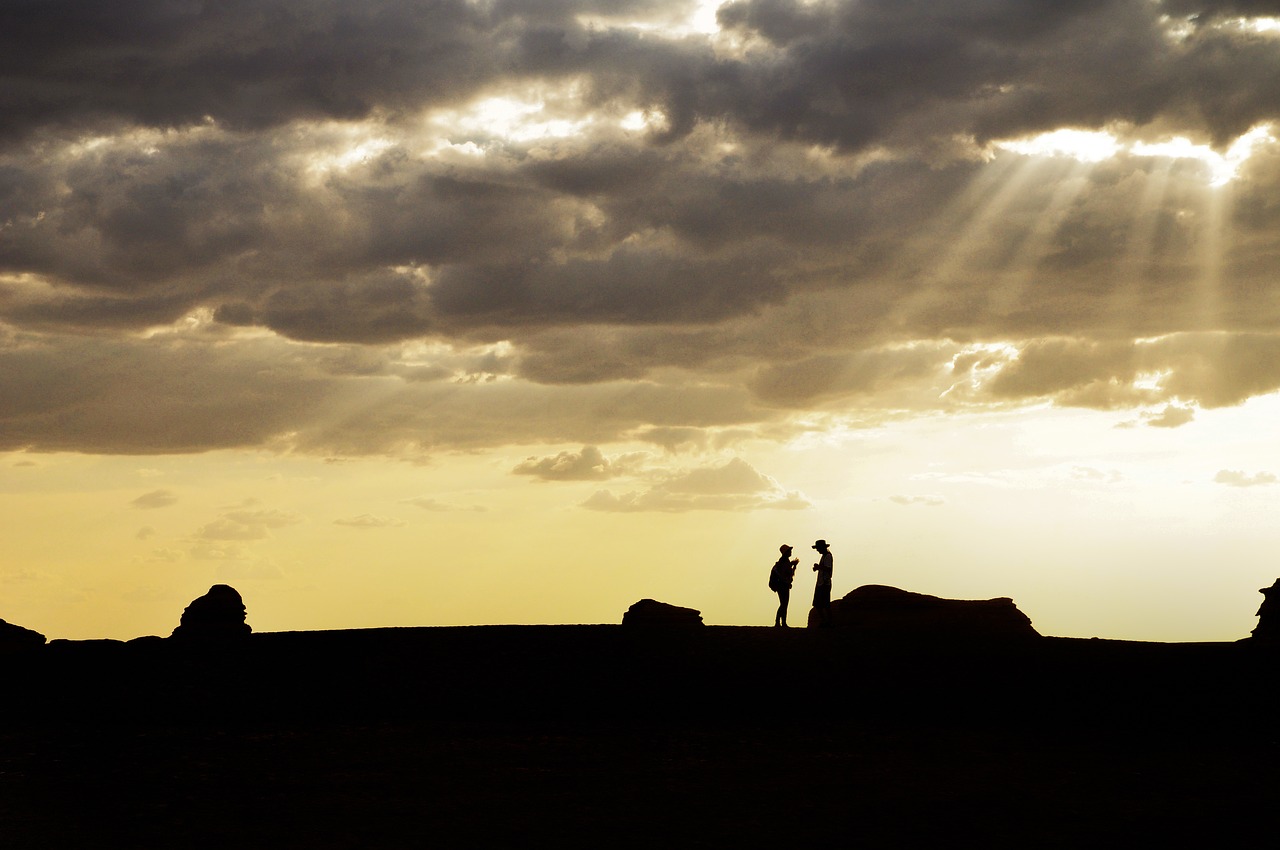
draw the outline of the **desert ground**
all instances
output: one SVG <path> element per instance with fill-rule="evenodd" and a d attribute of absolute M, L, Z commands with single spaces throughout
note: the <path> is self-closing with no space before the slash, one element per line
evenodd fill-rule
<path fill-rule="evenodd" d="M 96 847 L 763 847 L 768 846 L 981 847 L 1253 847 L 1273 836 L 1280 743 L 1275 716 L 1277 655 L 1246 643 L 1155 644 L 1051 638 L 1018 644 L 874 640 L 833 630 L 711 626 L 685 630 L 588 625 L 386 629 L 253 635 L 229 645 L 189 646 L 155 637 L 131 642 L 65 641 L 2 657 L 7 685 L 0 715 L 0 830 L 5 848 Z"/>

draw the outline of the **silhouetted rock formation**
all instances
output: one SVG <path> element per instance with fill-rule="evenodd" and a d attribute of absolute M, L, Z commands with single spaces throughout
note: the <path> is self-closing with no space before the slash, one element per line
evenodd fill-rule
<path fill-rule="evenodd" d="M 698 610 L 676 606 L 649 599 L 642 599 L 631 606 L 623 616 L 622 625 L 629 626 L 696 627 L 705 626 Z"/>
<path fill-rule="evenodd" d="M 26 628 L 12 624 L 0 619 L 0 651 L 18 651 L 42 647 L 46 641 L 46 637 L 42 634 Z"/>
<path fill-rule="evenodd" d="M 246 609 L 239 592 L 227 585 L 213 585 L 205 595 L 194 600 L 184 611 L 179 625 L 170 637 L 187 640 L 216 641 L 239 638 L 249 635 L 252 630 L 246 622 Z"/>
<path fill-rule="evenodd" d="M 1258 590 L 1264 595 L 1264 600 L 1257 612 L 1259 623 L 1252 631 L 1251 635 L 1254 640 L 1261 643 L 1280 645 L 1280 579 L 1276 579 L 1272 586 Z"/>
<path fill-rule="evenodd" d="M 832 626 L 843 630 L 901 638 L 942 639 L 1023 639 L 1039 637 L 1030 620 L 1009 598 L 982 600 L 953 600 L 915 593 L 887 586 L 870 585 L 857 588 L 831 605 Z M 808 624 L 810 628 L 818 626 L 817 609 L 811 609 Z"/>

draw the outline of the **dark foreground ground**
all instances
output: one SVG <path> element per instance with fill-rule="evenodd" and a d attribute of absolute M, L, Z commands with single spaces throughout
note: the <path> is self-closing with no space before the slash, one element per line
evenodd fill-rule
<path fill-rule="evenodd" d="M 1026 646 L 882 644 L 824 631 L 716 627 L 668 635 L 607 626 L 401 629 L 253 635 L 235 649 L 184 647 L 167 640 L 135 643 L 58 642 L 33 653 L 0 657 L 0 847 L 834 847 L 1273 847 L 1280 790 L 1280 728 L 1276 716 L 1280 658 L 1240 644 L 1141 644 L 1047 638 Z"/>

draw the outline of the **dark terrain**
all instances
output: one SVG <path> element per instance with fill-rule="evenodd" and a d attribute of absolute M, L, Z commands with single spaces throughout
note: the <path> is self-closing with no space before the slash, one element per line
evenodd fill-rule
<path fill-rule="evenodd" d="M 66 642 L 2 656 L 6 684 L 0 715 L 0 847 L 397 847 L 454 846 L 731 847 L 796 846 L 1255 847 L 1274 834 L 1280 730 L 1276 724 L 1278 655 L 1242 644 L 1153 644 L 1048 638 L 1027 642 L 885 642 L 832 630 L 723 627 L 668 629 L 605 625 L 386 629 L 305 633 L 260 633 L 221 645 L 182 645 L 172 640 Z"/>

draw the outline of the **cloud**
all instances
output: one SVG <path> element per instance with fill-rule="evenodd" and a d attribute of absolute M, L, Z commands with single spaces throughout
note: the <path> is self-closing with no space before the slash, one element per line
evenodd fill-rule
<path fill-rule="evenodd" d="M 1071 471 L 1071 477 L 1077 480 L 1105 483 L 1117 483 L 1124 480 L 1123 474 L 1117 470 L 1104 471 L 1092 467 L 1082 466 L 1074 466 Z"/>
<path fill-rule="evenodd" d="M 1146 424 L 1152 427 L 1176 428 L 1194 421 L 1195 410 L 1191 408 L 1180 407 L 1173 405 L 1168 405 L 1159 413 L 1146 417 Z"/>
<path fill-rule="evenodd" d="M 132 500 L 131 504 L 137 509 L 157 509 L 171 506 L 177 503 L 179 497 L 170 490 L 161 489 L 148 492 Z"/>
<path fill-rule="evenodd" d="M 683 473 L 673 474 L 646 490 L 615 494 L 609 490 L 597 491 L 581 505 L 592 510 L 612 512 L 634 512 L 643 511 L 680 512 L 696 510 L 746 511 L 764 509 L 803 510 L 812 505 L 802 494 L 785 490 L 773 479 L 758 472 L 741 458 L 734 458 L 722 465 L 697 468 Z"/>
<path fill-rule="evenodd" d="M 406 504 L 411 504 L 421 509 L 433 512 L 454 512 L 459 511 L 484 512 L 488 509 L 480 505 L 474 505 L 467 507 L 462 507 L 439 501 L 433 497 L 424 497 L 426 496 L 404 500 Z"/>
<path fill-rule="evenodd" d="M 766 402 L 787 406 L 809 404 L 825 397 L 866 395 L 875 392 L 888 392 L 898 385 L 925 381 L 943 366 L 937 348 L 930 346 L 911 346 L 903 349 L 894 348 L 848 354 L 814 356 L 798 362 L 765 367 L 756 376 L 751 385 L 754 394 Z"/>
<path fill-rule="evenodd" d="M 1260 472 L 1250 475 L 1242 471 L 1225 469 L 1218 471 L 1213 480 L 1217 483 L 1235 487 L 1245 487 L 1264 486 L 1274 484 L 1279 480 L 1275 474 L 1267 472 Z"/>
<path fill-rule="evenodd" d="M 507 4 L 369 2 L 356 9 L 323 0 L 275 0 L 268 15 L 240 2 L 180 9 L 160 0 L 128 0 L 103 13 L 70 8 L 65 0 L 40 4 L 10 21 L 0 40 L 11 88 L 6 135 L 19 138 L 45 128 L 98 132 L 119 126 L 183 127 L 213 121 L 241 132 L 257 132 L 306 120 L 362 120 L 378 114 L 458 106 L 495 85 L 585 78 L 598 102 L 619 101 L 665 115 L 663 137 L 676 140 L 708 121 L 729 121 L 748 133 L 792 138 L 849 150 L 966 136 L 988 137 L 1068 124 L 1142 121 L 1167 112 L 1224 132 L 1268 114 L 1268 53 L 1245 34 L 1217 24 L 1220 14 L 1195 17 L 1186 3 L 1136 5 L 1118 0 L 1076 0 L 1043 7 L 1008 2 L 905 4 L 884 0 L 814 4 L 773 0 L 742 0 L 720 7 L 718 21 L 756 49 L 723 56 L 683 34 L 666 37 L 649 26 L 644 33 L 624 24 L 663 22 L 687 3 L 629 4 L 631 22 L 614 3 L 598 2 Z M 1176 83 L 1205 77 L 1224 81 L 1231 99 Z M 1192 27 L 1181 42 L 1166 34 L 1177 24 Z M 1239 82 L 1228 72 L 1246 67 L 1260 73 Z M 1237 3 L 1240 15 L 1256 9 Z"/>
<path fill-rule="evenodd" d="M 136 532 L 135 537 L 137 540 L 144 541 L 150 539 L 156 535 L 155 529 L 149 526 L 144 526 Z"/>
<path fill-rule="evenodd" d="M 296 514 L 286 511 L 263 509 L 241 509 L 226 512 L 216 520 L 201 527 L 196 534 L 197 538 L 204 541 L 250 541 L 270 538 L 272 530 L 277 530 L 302 522 L 302 518 Z"/>
<path fill-rule="evenodd" d="M 890 501 L 903 506 L 921 506 L 936 507 L 946 504 L 946 500 L 944 497 L 935 495 L 895 495 L 890 497 Z"/>
<path fill-rule="evenodd" d="M 334 520 L 335 524 L 343 526 L 361 529 L 373 529 L 403 527 L 406 523 L 401 519 L 365 514 L 354 517 Z"/>
<path fill-rule="evenodd" d="M 513 474 L 534 476 L 544 480 L 598 480 L 612 477 L 620 473 L 618 466 L 605 457 L 596 446 L 586 446 L 579 452 L 563 451 L 553 456 L 540 458 L 531 457 L 520 463 L 512 470 Z"/>
<path fill-rule="evenodd" d="M 744 390 L 728 385 L 668 386 L 615 383 L 587 386 L 538 387 L 517 380 L 480 383 L 406 379 L 401 373 L 418 371 L 418 357 L 439 358 L 465 369 L 485 365 L 485 357 L 411 348 L 376 350 L 354 375 L 349 351 L 266 338 L 229 341 L 199 328 L 147 340 L 124 338 L 114 341 L 73 339 L 0 351 L 0 393 L 9 401 L 0 413 L 0 446 L 116 453 L 164 452 L 177 453 L 252 446 L 297 449 L 320 455 L 362 455 L 397 451 L 425 453 L 433 448 L 475 448 L 536 441 L 609 441 L 649 424 L 721 428 L 757 420 Z"/>
<path fill-rule="evenodd" d="M 1280 239 L 1280 143 L 1255 133 L 1250 157 L 1230 154 L 1237 139 L 1278 119 L 1280 38 L 1237 21 L 1270 13 L 1272 4 L 1065 0 L 1061 3 L 738 0 L 718 8 L 719 34 L 668 28 L 696 11 L 692 2 L 584 0 L 520 3 L 280 0 L 202 4 L 125 0 L 104 11 L 55 0 L 25 4 L 0 27 L 0 393 L 0 449 L 157 454 L 248 448 L 339 456 L 398 455 L 528 444 L 589 446 L 608 467 L 573 457 L 536 459 L 520 475 L 603 480 L 616 472 L 607 445 L 640 438 L 675 453 L 722 450 L 742 437 L 781 433 L 788 420 L 835 409 L 868 424 L 921 413 L 1042 404 L 1131 411 L 1163 409 L 1145 424 L 1172 428 L 1205 410 L 1280 390 L 1280 312 L 1271 291 Z M 1028 140 L 1061 129 L 1110 138 L 1111 156 L 1082 161 Z M 1231 190 L 1211 202 L 1206 183 L 1233 166 Z M 1177 157 L 1151 153 L 1180 138 Z M 226 522 L 209 533 L 251 533 Z"/>
<path fill-rule="evenodd" d="M 193 559 L 205 561 L 240 561 L 248 558 L 249 554 L 243 547 L 219 541 L 200 541 L 190 549 L 190 554 Z"/>
<path fill-rule="evenodd" d="M 986 355 L 978 390 L 969 397 L 994 401 L 1016 401 L 1050 398 L 1060 405 L 1104 409 L 1119 409 L 1165 403 L 1164 411 L 1146 420 L 1155 427 L 1176 427 L 1192 420 L 1195 406 L 1212 408 L 1236 405 L 1251 397 L 1280 390 L 1280 333 L 1174 333 L 1149 339 L 1101 341 L 1078 338 L 1048 338 L 1011 344 L 1000 351 Z M 975 361 L 967 357 L 955 360 L 952 370 L 963 373 L 974 368 Z"/>

